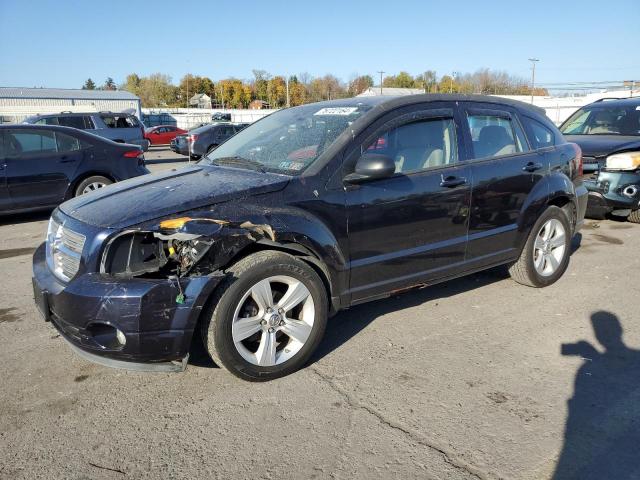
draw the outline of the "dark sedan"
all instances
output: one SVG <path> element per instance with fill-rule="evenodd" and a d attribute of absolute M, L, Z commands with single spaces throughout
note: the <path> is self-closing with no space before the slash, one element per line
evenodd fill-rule
<path fill-rule="evenodd" d="M 143 153 L 139 146 L 119 143 L 70 127 L 20 124 L 0 126 L 0 213 L 21 212 L 53 208 L 65 200 L 103 187 L 111 183 L 149 173 L 145 167 Z"/>
<path fill-rule="evenodd" d="M 178 135 L 171 144 L 172 150 L 183 155 L 189 155 L 194 159 L 198 159 L 214 148 L 225 142 L 239 131 L 246 127 L 247 124 L 218 123 L 214 124 L 206 125 L 194 129 L 183 135 Z"/>
<path fill-rule="evenodd" d="M 579 145 L 583 153 L 585 172 L 590 174 L 590 178 L 585 180 L 585 185 L 589 191 L 589 199 L 587 216 L 600 219 L 609 214 L 640 224 L 640 98 L 628 98 L 626 99 L 604 99 L 581 108 L 561 125 L 560 130 L 568 140 Z"/>

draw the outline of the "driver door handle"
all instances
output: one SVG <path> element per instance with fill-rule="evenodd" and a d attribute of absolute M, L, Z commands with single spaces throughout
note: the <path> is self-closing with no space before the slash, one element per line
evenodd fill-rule
<path fill-rule="evenodd" d="M 539 163 L 529 162 L 522 169 L 523 171 L 530 172 L 534 172 L 543 168 L 543 165 Z"/>
<path fill-rule="evenodd" d="M 448 176 L 446 177 L 442 176 L 440 185 L 441 187 L 452 188 L 466 184 L 467 182 L 466 178 L 453 176 Z"/>

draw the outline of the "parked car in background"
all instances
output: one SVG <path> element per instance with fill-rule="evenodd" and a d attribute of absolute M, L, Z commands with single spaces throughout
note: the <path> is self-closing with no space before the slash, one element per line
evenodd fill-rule
<path fill-rule="evenodd" d="M 144 134 L 145 138 L 149 141 L 150 145 L 165 145 L 170 144 L 173 139 L 178 135 L 186 133 L 187 131 L 171 125 L 164 125 L 148 128 L 146 129 Z"/>
<path fill-rule="evenodd" d="M 191 158 L 198 159 L 207 153 L 207 152 L 223 143 L 249 124 L 235 124 L 222 122 L 207 125 L 191 130 L 184 134 L 176 136 L 174 141 L 170 146 L 172 150 L 183 155 L 187 155 L 191 154 Z"/>
<path fill-rule="evenodd" d="M 561 125 L 560 130 L 569 141 L 574 142 L 582 148 L 585 172 L 589 173 L 590 177 L 584 181 L 589 193 L 587 217 L 602 219 L 608 214 L 620 217 L 625 217 L 630 221 L 640 224 L 640 98 L 628 98 L 626 99 L 608 99 L 596 102 L 581 108 L 577 111 Z"/>
<path fill-rule="evenodd" d="M 230 113 L 217 112 L 213 114 L 211 118 L 212 122 L 221 121 L 226 121 L 231 122 L 232 118 Z"/>
<path fill-rule="evenodd" d="M 137 145 L 121 144 L 73 128 L 43 125 L 22 125 L 0 125 L 0 213 L 19 212 L 52 208 L 67 199 L 99 189 L 114 182 L 149 173 L 145 167 L 143 150 Z"/>
<path fill-rule="evenodd" d="M 87 131 L 94 134 L 114 141 L 120 143 L 125 143 L 137 145 L 141 147 L 146 151 L 150 143 L 145 138 L 145 128 L 135 115 L 124 113 L 100 112 L 80 113 L 62 112 L 57 114 L 38 115 L 26 118 L 22 123 L 41 125 L 54 125 L 65 126 Z"/>
<path fill-rule="evenodd" d="M 86 198 L 80 197 L 64 203 L 52 214 L 47 240 L 33 255 L 34 294 L 38 308 L 80 355 L 105 365 L 159 371 L 184 369 L 193 338 L 201 338 L 214 362 L 246 380 L 268 380 L 288 374 L 304 365 L 322 339 L 328 316 L 343 308 L 507 263 L 515 281 L 540 288 L 556 282 L 568 267 L 572 238 L 583 222 L 587 193 L 581 182 L 580 148 L 566 141 L 541 109 L 526 104 L 490 96 L 413 95 L 398 97 L 364 97 L 311 104 L 278 111 L 243 130 L 205 156 L 198 164 L 130 180 L 124 188 L 111 187 Z M 71 253 L 61 243 L 67 237 L 83 239 Z"/>

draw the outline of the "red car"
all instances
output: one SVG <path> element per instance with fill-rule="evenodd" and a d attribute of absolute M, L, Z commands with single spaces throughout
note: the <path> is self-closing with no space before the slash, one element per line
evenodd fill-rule
<path fill-rule="evenodd" d="M 144 138 L 150 142 L 150 145 L 161 145 L 168 144 L 178 135 L 182 134 L 187 133 L 187 131 L 170 125 L 164 125 L 147 128 L 145 131 Z"/>

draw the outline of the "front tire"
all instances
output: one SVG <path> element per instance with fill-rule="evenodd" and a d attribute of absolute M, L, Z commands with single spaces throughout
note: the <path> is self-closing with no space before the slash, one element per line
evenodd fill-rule
<path fill-rule="evenodd" d="M 568 266 L 571 244 L 571 226 L 566 214 L 563 210 L 555 206 L 549 206 L 538 219 L 531 231 L 519 258 L 509 269 L 510 276 L 517 282 L 529 286 L 539 288 L 553 284 L 563 275 Z"/>
<path fill-rule="evenodd" d="M 313 268 L 304 262 L 288 254 L 274 251 L 265 251 L 253 254 L 239 261 L 227 271 L 227 277 L 218 288 L 207 310 L 203 312 L 202 337 L 207 351 L 216 364 L 225 368 L 238 377 L 251 381 L 266 381 L 290 374 L 303 366 L 321 341 L 326 325 L 328 314 L 328 301 L 323 282 Z"/>

